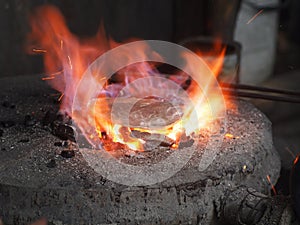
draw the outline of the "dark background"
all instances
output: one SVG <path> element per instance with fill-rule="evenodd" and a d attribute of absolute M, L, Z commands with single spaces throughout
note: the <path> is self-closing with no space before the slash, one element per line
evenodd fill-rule
<path fill-rule="evenodd" d="M 231 0 L 230 4 L 226 4 L 221 0 L 166 0 L 162 1 L 158 0 L 128 0 L 124 1 L 120 0 L 90 0 L 82 1 L 60 0 L 36 0 L 32 1 L 20 0 L 0 0 L 0 77 L 5 76 L 9 76 L 40 73 L 44 71 L 41 56 L 28 55 L 25 51 L 26 34 L 30 30 L 27 20 L 30 11 L 36 6 L 49 3 L 54 4 L 60 8 L 64 15 L 72 32 L 80 36 L 91 36 L 95 34 L 101 21 L 104 24 L 107 34 L 117 41 L 123 41 L 128 38 L 135 37 L 145 39 L 156 39 L 177 42 L 187 37 L 200 35 L 209 36 L 218 36 L 223 39 L 232 40 L 235 24 L 236 17 L 240 4 L 240 0 Z M 280 18 L 278 25 L 278 41 L 277 62 L 274 69 L 274 74 L 278 74 L 299 67 L 300 19 L 300 2 L 297 0 L 282 0 L 283 7 L 279 8 Z"/>
<path fill-rule="evenodd" d="M 91 0 L 84 1 L 58 0 L 44 0 L 36 1 L 14 0 L 0 0 L 0 76 L 6 76 L 41 73 L 43 70 L 41 56 L 27 55 L 25 51 L 26 33 L 30 30 L 27 20 L 30 11 L 36 6 L 48 3 L 54 4 L 60 8 L 64 15 L 71 31 L 81 37 L 90 36 L 95 34 L 101 21 L 104 25 L 107 34 L 117 41 L 122 41 L 133 37 L 145 39 L 156 39 L 177 42 L 187 37 L 199 35 L 212 36 L 220 36 L 224 39 L 232 39 L 235 19 L 239 5 L 239 0 L 232 0 L 229 5 L 225 8 L 222 0 L 209 0 L 205 1 L 193 0 L 166 0 L 162 1 L 158 0 Z"/>

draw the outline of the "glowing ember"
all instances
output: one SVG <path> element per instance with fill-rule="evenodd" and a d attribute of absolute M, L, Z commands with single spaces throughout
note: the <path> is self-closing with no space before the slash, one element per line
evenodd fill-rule
<path fill-rule="evenodd" d="M 295 165 L 298 163 L 299 159 L 299 155 L 297 156 L 296 156 L 293 162 L 294 166 Z"/>
<path fill-rule="evenodd" d="M 83 104 L 89 106 L 87 114 L 83 120 L 80 109 L 72 112 L 73 101 L 79 83 L 88 66 L 98 57 L 107 51 L 120 45 L 112 40 L 107 39 L 102 27 L 94 38 L 86 39 L 79 39 L 68 30 L 64 19 L 60 12 L 53 6 L 43 6 L 36 9 L 30 19 L 32 31 L 28 38 L 31 43 L 30 48 L 32 52 L 44 54 L 44 63 L 49 76 L 44 79 L 53 87 L 62 93 L 60 97 L 61 103 L 61 110 L 69 114 L 80 128 L 91 143 L 96 139 L 100 139 L 104 148 L 111 151 L 114 147 L 111 143 L 118 143 L 134 150 L 143 150 L 148 138 L 143 138 L 147 136 L 163 139 L 165 143 L 169 143 L 169 147 L 176 149 L 181 138 L 199 133 L 201 129 L 207 126 L 213 118 L 211 108 L 220 112 L 224 112 L 223 96 L 209 89 L 201 88 L 193 80 L 185 91 L 180 87 L 189 77 L 183 72 L 166 76 L 161 74 L 157 69 L 157 63 L 143 62 L 128 66 L 120 70 L 115 76 L 116 82 L 107 81 L 104 86 L 99 88 L 97 99 L 89 99 L 87 94 L 95 84 L 95 80 L 106 80 L 105 76 L 95 74 L 92 80 L 85 83 L 86 91 L 77 93 L 78 97 Z M 125 62 L 132 58 L 146 58 L 146 52 L 150 53 L 159 62 L 162 58 L 145 43 L 141 43 L 138 52 L 127 49 L 120 53 L 120 59 Z M 117 97 L 121 99 L 117 105 L 125 105 L 139 99 L 130 112 L 129 124 L 125 125 L 122 116 L 122 109 L 116 110 L 114 121 L 111 117 L 114 103 Z M 220 55 L 216 60 L 209 60 L 208 64 L 214 74 L 218 74 L 222 66 L 225 51 L 217 42 L 215 51 Z M 207 76 L 202 68 L 197 68 L 192 55 L 186 54 L 181 55 L 185 63 L 186 70 L 203 77 Z M 183 101 L 177 98 L 183 91 L 187 94 L 189 101 Z M 144 134 L 142 138 L 133 134 L 133 133 Z M 94 132 L 89 131 L 92 123 Z M 212 82 L 208 77 L 206 83 Z M 210 102 L 207 101 L 207 96 L 210 96 Z M 198 56 L 202 56 L 201 52 L 197 52 Z M 156 96 L 166 96 L 160 99 Z"/>
<path fill-rule="evenodd" d="M 234 136 L 233 134 L 227 133 L 225 135 L 226 138 L 234 139 L 238 139 L 240 137 L 238 136 Z"/>

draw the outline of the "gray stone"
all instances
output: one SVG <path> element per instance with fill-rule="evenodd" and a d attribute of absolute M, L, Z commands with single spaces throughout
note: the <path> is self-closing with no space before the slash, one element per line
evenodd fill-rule
<path fill-rule="evenodd" d="M 97 154 L 98 151 L 73 149 L 75 153 L 75 157 L 67 159 L 60 156 L 62 148 L 53 144 L 59 140 L 41 125 L 26 128 L 22 123 L 18 123 L 13 127 L 7 128 L 0 140 L 0 146 L 9 150 L 0 152 L 0 211 L 4 224 L 26 224 L 42 216 L 47 218 L 49 222 L 56 224 L 201 224 L 220 223 L 215 218 L 220 210 L 217 206 L 221 204 L 225 194 L 242 186 L 255 189 L 259 192 L 268 194 L 271 188 L 266 176 L 270 176 L 273 184 L 279 176 L 280 166 L 279 156 L 273 146 L 271 128 L 271 123 L 263 114 L 249 103 L 241 101 L 233 101 L 236 107 L 229 106 L 227 112 L 227 129 L 220 133 L 225 136 L 226 132 L 232 134 L 234 138 L 224 137 L 221 148 L 214 149 L 215 141 L 206 147 L 211 134 L 209 128 L 194 140 L 197 144 L 184 146 L 180 149 L 171 151 L 171 155 L 178 151 L 195 150 L 190 161 L 177 173 L 165 181 L 147 186 L 127 186 L 108 180 L 93 169 L 91 162 L 87 162 L 83 156 Z M 9 101 L 16 102 L 16 107 L 20 112 L 21 116 L 1 108 L 0 119 L 9 118 L 22 121 L 27 112 L 36 112 L 36 118 L 41 121 L 45 111 L 39 108 L 56 107 L 50 94 L 51 90 L 36 77 L 27 77 L 18 80 L 4 79 L 0 81 L 1 90 L 8 95 Z M 117 160 L 126 160 L 126 164 L 135 163 L 142 159 L 144 164 L 151 163 L 152 158 L 148 155 L 145 159 L 140 157 L 131 162 L 136 156 L 126 157 L 121 155 Z M 208 150 L 217 151 L 211 164 L 209 158 L 205 158 Z M 30 139 L 28 143 L 17 142 L 16 139 L 30 134 Z M 208 163 L 208 167 L 203 170 L 199 170 L 201 163 Z M 55 159 L 56 167 L 49 167 L 50 159 Z M 158 154 L 165 150 L 156 149 L 152 154 Z M 158 156 L 157 160 L 165 158 Z M 24 84 L 28 85 L 24 91 Z M 178 163 L 183 159 L 178 158 Z M 135 155 L 144 155 L 139 153 Z"/>

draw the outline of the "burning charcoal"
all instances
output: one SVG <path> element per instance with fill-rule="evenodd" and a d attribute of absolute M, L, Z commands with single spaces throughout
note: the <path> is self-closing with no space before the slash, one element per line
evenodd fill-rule
<path fill-rule="evenodd" d="M 149 140 L 148 141 L 147 140 L 143 146 L 145 152 L 146 151 L 152 151 L 156 149 L 156 148 L 160 146 L 161 143 L 157 141 Z"/>
<path fill-rule="evenodd" d="M 0 121 L 1 126 L 5 128 L 7 128 L 11 127 L 15 125 L 15 122 L 10 120 L 6 121 Z"/>
<path fill-rule="evenodd" d="M 36 121 L 31 115 L 26 115 L 24 119 L 24 125 L 27 126 L 31 126 L 35 125 Z"/>
<path fill-rule="evenodd" d="M 58 137 L 62 140 L 69 140 L 73 142 L 76 142 L 75 138 L 75 134 L 73 128 L 70 126 L 66 124 L 60 124 L 56 122 L 56 123 L 53 124 L 52 131 L 53 134 Z"/>
<path fill-rule="evenodd" d="M 135 138 L 143 139 L 143 140 L 148 138 L 151 134 L 147 132 L 143 132 L 135 130 L 132 130 L 130 135 Z"/>
<path fill-rule="evenodd" d="M 102 133 L 101 131 L 101 135 L 103 139 L 107 139 L 108 138 L 107 133 L 103 131 Z"/>
<path fill-rule="evenodd" d="M 174 143 L 174 141 L 173 140 L 169 141 L 165 140 L 152 140 L 150 139 L 144 142 L 146 143 L 143 146 L 145 151 L 149 151 L 153 150 L 158 147 L 171 147 Z"/>
<path fill-rule="evenodd" d="M 55 168 L 57 165 L 55 160 L 53 159 L 52 159 L 45 165 L 49 168 Z"/>
<path fill-rule="evenodd" d="M 71 158 L 75 156 L 75 154 L 74 150 L 63 150 L 60 155 L 65 158 Z"/>
<path fill-rule="evenodd" d="M 161 134 L 151 134 L 147 132 L 142 132 L 134 130 L 132 131 L 131 132 L 131 136 L 137 138 L 144 140 L 145 142 L 144 146 L 145 150 L 151 150 L 158 146 L 165 147 L 169 147 L 173 145 L 175 141 L 166 136 Z"/>
<path fill-rule="evenodd" d="M 2 137 L 4 132 L 1 128 L 0 131 L 0 137 Z"/>

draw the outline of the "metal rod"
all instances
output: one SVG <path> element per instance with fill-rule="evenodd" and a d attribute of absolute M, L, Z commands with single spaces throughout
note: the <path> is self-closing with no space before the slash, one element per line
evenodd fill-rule
<path fill-rule="evenodd" d="M 266 94 L 254 93 L 237 90 L 223 90 L 223 94 L 228 95 L 235 95 L 239 97 L 252 98 L 268 100 L 277 101 L 287 102 L 294 103 L 300 103 L 300 95 L 299 98 L 285 96 L 275 95 Z"/>
<path fill-rule="evenodd" d="M 257 91 L 267 93 L 282 94 L 286 95 L 290 95 L 300 97 L 300 92 L 298 91 L 284 90 L 280 89 L 276 89 L 265 87 L 249 85 L 242 84 L 228 83 L 220 83 L 221 87 L 233 89 L 242 90 L 253 91 Z"/>

